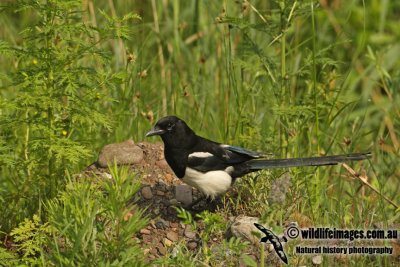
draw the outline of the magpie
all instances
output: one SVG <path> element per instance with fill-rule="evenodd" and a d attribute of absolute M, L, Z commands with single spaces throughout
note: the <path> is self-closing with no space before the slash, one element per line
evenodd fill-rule
<path fill-rule="evenodd" d="M 175 116 L 167 116 L 162 118 L 155 124 L 154 128 L 147 132 L 146 137 L 159 135 L 163 141 L 164 145 L 164 155 L 167 162 L 177 177 L 187 184 L 198 189 L 205 197 L 212 200 L 226 192 L 231 186 L 237 178 L 258 170 L 273 168 L 283 168 L 305 166 L 311 166 L 334 165 L 346 161 L 355 161 L 368 159 L 371 153 L 358 153 L 343 155 L 301 158 L 279 159 L 266 159 L 266 154 L 235 146 L 227 145 L 212 141 L 197 135 L 183 120 Z"/>

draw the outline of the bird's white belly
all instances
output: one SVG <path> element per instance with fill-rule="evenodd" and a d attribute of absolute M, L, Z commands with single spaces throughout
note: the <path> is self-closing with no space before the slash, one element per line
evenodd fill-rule
<path fill-rule="evenodd" d="M 225 171 L 221 170 L 211 171 L 204 173 L 195 170 L 190 168 L 186 168 L 185 175 L 182 180 L 186 183 L 196 188 L 201 191 L 204 195 L 213 199 L 218 195 L 225 193 L 229 188 L 231 186 L 232 180 L 231 176 Z"/>

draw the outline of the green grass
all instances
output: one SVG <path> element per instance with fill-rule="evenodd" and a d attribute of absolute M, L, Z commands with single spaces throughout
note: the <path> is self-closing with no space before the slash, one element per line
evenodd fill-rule
<path fill-rule="evenodd" d="M 22 10 L 16 13 L 16 6 L 0 12 L 0 51 L 0 117 L 0 204 L 9 216 L 0 219 L 0 231 L 7 234 L 22 221 L 44 211 L 42 204 L 64 190 L 68 174 L 76 173 L 96 159 L 97 152 L 103 145 L 132 138 L 140 142 L 157 119 L 168 114 L 175 114 L 185 120 L 199 134 L 213 140 L 273 153 L 277 157 L 294 157 L 369 151 L 373 153 L 372 161 L 352 164 L 355 170 L 365 175 L 378 194 L 350 175 L 343 167 L 299 168 L 290 171 L 291 183 L 284 203 L 273 203 L 268 199 L 272 182 L 283 174 L 283 170 L 267 171 L 242 179 L 225 199 L 227 205 L 243 213 L 259 216 L 277 229 L 296 214 L 301 214 L 317 225 L 347 228 L 372 228 L 378 223 L 387 227 L 399 221 L 399 211 L 384 198 L 400 204 L 399 140 L 400 32 L 398 25 L 400 5 L 397 1 L 239 1 L 94 1 L 74 1 L 76 6 L 64 6 L 66 13 L 59 21 L 44 16 L 48 11 Z M 363 257 L 359 259 L 349 258 L 349 263 L 356 265 L 390 265 L 390 257 L 369 258 Z M 30 33 L 23 30 L 45 19 L 48 33 L 36 28 Z M 289 249 L 289 255 L 300 264 L 310 265 L 310 258 L 294 256 Z M 83 103 L 67 102 L 57 94 L 67 92 L 72 99 L 81 99 Z M 120 19 L 129 12 L 139 15 L 142 19 L 132 18 Z M 49 144 L 57 144 L 63 155 L 59 157 Z M 324 264 L 330 265 L 335 262 L 333 258 L 324 257 Z M 81 24 L 98 28 L 78 31 Z M 63 120 L 64 111 L 77 120 Z M 84 13 L 67 13 L 83 7 Z M 71 25 L 61 32 L 57 25 Z M 43 102 L 41 89 L 49 99 Z M 84 72 L 75 71 L 80 67 L 84 68 Z"/>

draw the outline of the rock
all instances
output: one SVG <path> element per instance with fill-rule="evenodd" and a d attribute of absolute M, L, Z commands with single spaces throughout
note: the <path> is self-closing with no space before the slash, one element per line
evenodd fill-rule
<path fill-rule="evenodd" d="M 170 184 L 170 182 L 171 184 L 173 180 L 173 176 L 171 174 L 167 173 L 166 175 L 165 173 L 164 180 Z"/>
<path fill-rule="evenodd" d="M 189 241 L 187 244 L 187 248 L 191 250 L 192 250 L 196 249 L 198 245 L 196 241 Z"/>
<path fill-rule="evenodd" d="M 179 201 L 178 203 L 177 199 L 174 198 L 169 200 L 169 204 L 174 206 L 178 205 Z"/>
<path fill-rule="evenodd" d="M 177 233 L 172 231 L 168 231 L 166 236 L 167 236 L 168 239 L 174 242 L 178 241 L 179 237 Z"/>
<path fill-rule="evenodd" d="M 161 191 L 162 190 L 157 190 L 156 193 L 156 195 L 161 196 L 165 196 L 165 192 Z"/>
<path fill-rule="evenodd" d="M 157 249 L 160 255 L 164 256 L 165 254 L 166 256 L 167 250 L 161 243 L 158 245 L 157 244 Z"/>
<path fill-rule="evenodd" d="M 172 258 L 176 258 L 178 256 L 179 252 L 179 251 L 178 247 L 175 246 L 172 251 L 171 254 Z"/>
<path fill-rule="evenodd" d="M 120 143 L 111 144 L 104 146 L 99 155 L 98 162 L 99 166 L 104 168 L 108 167 L 109 164 L 112 165 L 114 164 L 114 160 L 118 165 L 130 165 L 139 163 L 143 158 L 143 150 L 139 146 L 135 145 L 132 140 L 127 140 L 127 141 Z"/>
<path fill-rule="evenodd" d="M 185 237 L 186 237 L 190 239 L 194 239 L 196 237 L 196 233 L 192 231 L 192 229 L 190 225 L 186 225 L 184 232 Z"/>
<path fill-rule="evenodd" d="M 169 166 L 165 159 L 164 159 L 157 161 L 155 164 L 161 169 L 168 169 L 169 167 Z"/>
<path fill-rule="evenodd" d="M 228 230 L 227 235 L 229 237 L 236 236 L 234 237 L 241 238 L 247 240 L 256 245 L 260 244 L 260 238 L 252 234 L 257 232 L 261 233 L 254 225 L 254 223 L 258 223 L 259 219 L 256 217 L 250 217 L 242 215 L 240 215 L 230 220 L 232 221 L 232 222 Z"/>
<path fill-rule="evenodd" d="M 150 230 L 143 228 L 145 229 L 141 229 L 140 232 L 142 234 L 146 235 L 150 235 L 151 234 Z"/>
<path fill-rule="evenodd" d="M 157 248 L 154 247 L 150 249 L 150 253 L 154 255 L 157 255 Z"/>
<path fill-rule="evenodd" d="M 143 198 L 149 200 L 153 198 L 153 194 L 151 188 L 148 186 L 144 186 L 146 187 L 143 187 L 141 191 Z"/>
<path fill-rule="evenodd" d="M 151 243 L 153 238 L 153 236 L 151 235 L 144 234 L 143 233 L 142 238 L 143 243 L 148 244 L 146 243 Z"/>
<path fill-rule="evenodd" d="M 179 185 L 175 186 L 175 194 L 176 200 L 186 206 L 190 205 L 192 202 L 192 189 L 190 186 L 186 185 L 182 184 L 184 185 Z"/>
<path fill-rule="evenodd" d="M 160 191 L 165 193 L 169 191 L 166 184 L 165 185 L 164 181 L 159 181 L 155 186 L 156 190 Z"/>
<path fill-rule="evenodd" d="M 160 213 L 160 209 L 161 208 L 157 207 L 153 209 L 152 213 L 155 215 L 159 215 Z"/>
<path fill-rule="evenodd" d="M 323 258 L 322 257 L 321 255 L 316 255 L 312 257 L 312 261 L 314 265 L 321 265 L 322 263 Z"/>
<path fill-rule="evenodd" d="M 178 228 L 179 227 L 179 223 L 173 222 L 170 223 L 171 228 Z"/>
<path fill-rule="evenodd" d="M 155 224 L 158 229 L 164 229 L 170 226 L 170 222 L 165 220 L 161 218 L 159 218 L 159 220 L 155 223 L 157 224 Z"/>

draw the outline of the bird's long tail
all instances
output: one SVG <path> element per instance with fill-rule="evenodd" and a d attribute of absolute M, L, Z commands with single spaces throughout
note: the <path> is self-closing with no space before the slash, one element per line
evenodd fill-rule
<path fill-rule="evenodd" d="M 371 153 L 358 153 L 343 155 L 339 155 L 316 157 L 300 158 L 278 159 L 257 159 L 251 160 L 247 162 L 250 170 L 256 170 L 272 168 L 283 168 L 305 166 L 315 166 L 332 165 L 336 165 L 339 163 L 349 161 L 358 161 L 368 159 L 371 155 Z"/>

